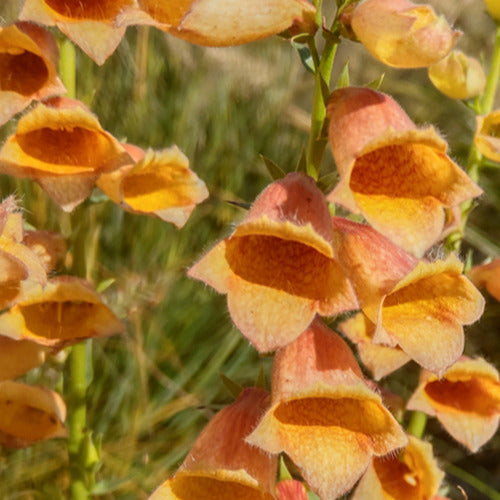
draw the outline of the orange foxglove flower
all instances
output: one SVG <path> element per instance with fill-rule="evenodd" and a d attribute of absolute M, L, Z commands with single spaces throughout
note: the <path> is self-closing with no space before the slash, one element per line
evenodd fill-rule
<path fill-rule="evenodd" d="M 436 88 L 448 97 L 456 99 L 468 99 L 481 94 L 485 88 L 486 82 L 486 77 L 481 63 L 475 58 L 466 56 L 464 53 L 458 50 L 453 50 L 443 59 L 429 66 L 428 71 L 429 78 Z"/>
<path fill-rule="evenodd" d="M 26 340 L 17 341 L 0 335 L 0 380 L 4 380 L 13 379 L 44 363 L 47 356 L 53 351 L 51 348 Z"/>
<path fill-rule="evenodd" d="M 278 500 L 308 500 L 307 492 L 305 486 L 299 481 L 292 479 L 287 479 L 279 482 L 276 487 L 278 494 Z"/>
<path fill-rule="evenodd" d="M 386 345 L 373 343 L 372 339 L 376 329 L 376 325 L 370 321 L 364 313 L 360 312 L 347 320 L 343 321 L 337 328 L 356 345 L 361 360 L 374 376 L 375 380 L 379 380 L 384 377 L 393 372 L 408 362 L 411 358 L 398 346 L 393 347 Z"/>
<path fill-rule="evenodd" d="M 248 388 L 243 390 L 236 401 L 219 412 L 207 425 L 197 439 L 193 447 L 174 477 L 166 481 L 150 496 L 148 500 L 160 500 L 164 499 L 179 500 L 202 498 L 208 500 L 231 499 L 248 499 L 271 500 L 275 499 L 275 478 L 277 470 L 277 457 L 268 454 L 246 443 L 244 439 L 255 426 L 258 420 L 269 404 L 269 395 L 267 391 L 257 388 Z"/>
<path fill-rule="evenodd" d="M 16 24 L 0 28 L 0 125 L 4 124 L 13 116 L 28 106 L 32 100 L 39 100 L 53 95 L 66 93 L 66 89 L 57 75 L 57 67 L 59 55 L 57 45 L 51 33 L 34 24 L 21 22 Z"/>
<path fill-rule="evenodd" d="M 407 405 L 408 409 L 421 411 L 436 417 L 450 435 L 474 453 L 492 437 L 497 430 L 500 418 L 500 384 L 498 371 L 491 365 L 482 359 L 471 359 L 463 357 L 446 371 L 441 379 L 430 373 L 423 370 L 419 385 Z"/>
<path fill-rule="evenodd" d="M 355 34 L 371 54 L 378 60 L 390 66 L 402 68 L 415 68 L 426 67 L 440 60 L 448 54 L 455 44 L 461 32 L 453 31 L 445 19 L 437 16 L 430 5 L 417 5 L 407 0 L 364 0 L 356 6 L 351 19 L 351 26 Z"/>
<path fill-rule="evenodd" d="M 24 339 L 33 341 L 43 345 L 59 348 L 92 337 L 103 337 L 123 332 L 124 326 L 107 306 L 102 301 L 98 293 L 84 280 L 70 276 L 59 276 L 49 281 L 45 287 L 34 287 L 25 293 L 21 299 L 12 308 L 0 315 L 0 330 L 1 334 L 16 340 Z"/>
<path fill-rule="evenodd" d="M 66 251 L 66 244 L 62 236 L 58 233 L 47 231 L 26 231 L 23 238 L 23 243 L 35 253 L 39 258 L 46 272 L 48 273 L 54 270 L 59 262 L 64 258 Z"/>
<path fill-rule="evenodd" d="M 128 165 L 109 173 L 101 175 L 97 184 L 115 203 L 119 204 L 126 210 L 134 213 L 154 215 L 179 227 L 183 226 L 196 206 L 209 196 L 204 182 L 194 172 L 189 169 L 189 160 L 176 146 L 157 152 L 150 150 L 146 152 L 128 149 L 131 146 L 125 146 L 131 156 L 135 156 L 136 163 Z"/>
<path fill-rule="evenodd" d="M 459 358 L 463 351 L 464 340 L 463 325 L 472 323 L 480 317 L 484 308 L 484 299 L 470 281 L 462 274 L 463 264 L 452 254 L 446 259 L 433 262 L 417 261 L 368 226 L 337 217 L 334 220 L 336 254 L 339 262 L 355 288 L 362 311 L 376 327 L 372 339 L 374 343 L 400 347 L 409 356 L 423 367 L 435 373 L 441 373 Z"/>
<path fill-rule="evenodd" d="M 394 499 L 417 500 L 429 500 L 436 495 L 440 484 L 444 477 L 444 473 L 439 468 L 433 456 L 431 445 L 410 435 L 408 446 L 400 451 L 399 455 L 393 455 L 386 457 L 374 457 L 365 474 L 358 485 L 351 500 L 389 500 Z"/>
<path fill-rule="evenodd" d="M 28 177 L 38 182 L 47 193 L 66 211 L 70 211 L 89 195 L 97 179 L 101 173 L 110 171 L 130 162 L 130 157 L 121 144 L 110 134 L 102 129 L 96 117 L 81 102 L 65 98 L 55 98 L 40 104 L 19 121 L 16 132 L 8 138 L 0 151 L 0 172 L 19 177 Z"/>
<path fill-rule="evenodd" d="M 300 173 L 292 173 L 268 186 L 257 199 L 242 222 L 230 237 L 222 241 L 188 271 L 188 276 L 204 281 L 220 293 L 226 293 L 230 315 L 238 328 L 260 352 L 274 350 L 292 341 L 310 324 L 316 313 L 323 315 L 332 315 L 357 308 L 357 302 L 351 286 L 338 264 L 333 258 L 333 226 L 325 199 L 312 179 Z"/>
<path fill-rule="evenodd" d="M 329 136 L 331 147 L 340 175 L 340 182 L 327 199 L 339 203 L 355 213 L 361 213 L 374 228 L 399 245 L 420 257 L 431 246 L 442 238 L 447 228 L 446 211 L 466 200 L 481 194 L 481 190 L 446 154 L 447 145 L 432 127 L 418 129 L 403 110 L 391 97 L 367 88 L 345 88 L 334 91 L 330 98 L 327 112 L 330 119 Z"/>
<path fill-rule="evenodd" d="M 383 406 L 380 396 L 366 385 L 359 367 L 351 351 L 342 339 L 324 325 L 318 318 L 293 342 L 278 351 L 274 360 L 272 380 L 272 404 L 247 441 L 271 453 L 285 452 L 299 468 L 303 477 L 312 489 L 324 500 L 333 500 L 350 489 L 365 471 L 372 457 L 385 455 L 407 443 L 407 437 L 388 410 Z"/>
<path fill-rule="evenodd" d="M 487 158 L 496 162 L 500 162 L 500 109 L 493 111 L 485 116 L 476 116 L 476 123 L 477 121 L 474 143 L 480 152 Z"/>
<path fill-rule="evenodd" d="M 107 0 L 99 2 L 93 2 L 77 0 L 26 0 L 19 19 L 32 21 L 50 26 L 55 25 L 90 57 L 98 64 L 102 64 L 116 48 L 120 42 L 125 32 L 126 27 L 117 27 L 115 22 L 118 14 L 124 9 L 134 4 L 134 0 Z"/>
<path fill-rule="evenodd" d="M 135 9 L 126 10 L 120 17 L 118 22 L 122 24 L 151 24 L 189 42 L 207 46 L 229 46 L 243 44 L 271 36 L 294 27 L 299 30 L 312 33 L 316 30 L 315 19 L 315 8 L 306 0 L 247 0 L 243 3 L 239 0 L 184 0 L 173 2 L 169 0 L 138 0 L 139 12 Z"/>
<path fill-rule="evenodd" d="M 500 258 L 498 258 L 489 263 L 472 267 L 467 274 L 470 279 L 477 287 L 481 288 L 485 287 L 488 292 L 500 302 Z"/>
<path fill-rule="evenodd" d="M 66 408 L 62 399 L 57 393 L 43 388 L 6 380 L 0 383 L 0 445 L 10 448 L 21 448 L 30 446 L 36 442 L 57 437 L 65 437 L 67 433 L 64 424 L 66 413 Z"/>

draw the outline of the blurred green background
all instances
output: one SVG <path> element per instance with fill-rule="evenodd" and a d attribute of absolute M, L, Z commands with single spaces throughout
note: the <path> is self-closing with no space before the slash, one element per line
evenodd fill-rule
<path fill-rule="evenodd" d="M 115 280 L 104 294 L 109 305 L 127 324 L 127 334 L 91 343 L 94 377 L 88 393 L 89 422 L 95 436 L 103 436 L 102 465 L 98 472 L 103 499 L 144 499 L 179 466 L 199 431 L 217 410 L 232 400 L 219 378 L 220 372 L 242 385 L 252 385 L 261 367 L 269 380 L 272 357 L 261 357 L 231 324 L 224 297 L 185 276 L 185 270 L 217 241 L 228 234 L 245 212 L 226 201 L 249 202 L 271 181 L 259 155 L 270 158 L 288 172 L 294 169 L 307 142 L 313 81 L 288 41 L 277 37 L 241 47 L 218 49 L 199 48 L 149 28 L 130 28 L 118 49 L 101 68 L 77 49 L 77 96 L 97 114 L 104 128 L 123 141 L 160 149 L 176 143 L 189 158 L 191 168 L 205 181 L 211 194 L 181 231 L 162 221 L 124 212 L 96 192 L 75 216 L 87 233 L 87 264 L 95 284 L 111 279 Z M 464 165 L 475 126 L 473 114 L 463 103 L 447 99 L 431 86 L 425 70 L 393 70 L 375 62 L 358 43 L 343 41 L 333 75 L 333 82 L 348 58 L 352 85 L 363 85 L 386 73 L 380 90 L 392 94 L 418 124 L 435 123 L 450 143 L 451 155 Z M 0 450 L 0 499 L 58 499 L 58 490 L 67 488 L 65 442 L 56 439 L 19 451 Z M 480 182 L 485 192 L 472 216 L 463 253 L 473 248 L 475 261 L 500 255 L 500 170 L 486 170 Z M 498 435 L 473 456 L 452 440 L 433 419 L 427 429 L 434 437 L 435 452 L 441 462 L 452 463 L 493 487 L 500 488 L 500 439 Z M 465 33 L 457 47 L 488 62 L 496 29 L 485 13 L 482 0 L 433 1 L 437 9 Z M 37 228 L 56 230 L 68 235 L 75 230 L 61 211 L 33 182 L 0 178 L 1 198 L 16 192 L 24 208 L 27 222 Z M 467 354 L 481 355 L 498 366 L 500 349 L 500 305 L 490 298 L 484 318 L 467 331 Z M 24 380 L 54 388 L 61 384 L 62 355 L 25 375 Z M 412 365 L 383 383 L 408 397 L 414 387 L 418 370 Z M 463 498 L 455 485 L 460 484 L 471 500 L 488 498 L 452 474 L 447 476 L 450 498 Z M 0 23 L 14 21 L 21 1 L 9 0 L 0 7 Z M 15 129 L 15 120 L 0 128 L 0 141 Z M 333 162 L 327 150 L 323 174 L 333 171 Z"/>

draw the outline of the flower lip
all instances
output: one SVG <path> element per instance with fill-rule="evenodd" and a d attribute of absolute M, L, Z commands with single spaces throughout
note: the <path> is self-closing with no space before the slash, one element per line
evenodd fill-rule
<path fill-rule="evenodd" d="M 83 1 L 77 0 L 42 0 L 46 5 L 60 16 L 68 20 L 94 20 L 98 21 L 114 19 L 120 12 L 124 8 L 132 5 L 132 0 L 87 0 Z"/>
<path fill-rule="evenodd" d="M 35 93 L 45 84 L 49 76 L 49 72 L 43 58 L 29 51 L 24 51 L 19 53 L 0 52 L 0 91 L 12 91 L 27 96 Z M 30 68 L 29 74 L 24 74 L 22 77 L 18 76 L 25 72 L 25 68 Z"/>

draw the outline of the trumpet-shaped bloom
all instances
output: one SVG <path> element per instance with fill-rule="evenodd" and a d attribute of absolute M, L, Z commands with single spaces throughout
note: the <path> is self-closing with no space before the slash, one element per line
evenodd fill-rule
<path fill-rule="evenodd" d="M 500 3 L 496 0 L 484 0 L 487 9 L 489 13 L 492 17 L 494 19 L 498 22 L 500 22 Z"/>
<path fill-rule="evenodd" d="M 184 0 L 172 2 L 171 0 L 138 0 L 139 9 L 127 9 L 119 17 L 119 24 L 151 24 L 167 31 L 173 35 L 193 43 L 208 46 L 229 46 L 247 43 L 277 34 L 289 28 L 295 28 L 300 32 L 304 31 L 313 33 L 316 29 L 315 20 L 315 8 L 306 0 L 248 0 L 244 2 L 237 0 Z"/>
<path fill-rule="evenodd" d="M 333 500 L 350 489 L 364 472 L 373 456 L 382 456 L 406 444 L 406 436 L 388 410 L 383 406 L 380 396 L 368 388 L 363 379 L 362 374 L 349 347 L 317 318 L 305 332 L 293 342 L 277 352 L 273 366 L 271 406 L 247 441 L 271 453 L 285 452 L 299 468 L 302 475 L 312 489 L 324 500 Z"/>
<path fill-rule="evenodd" d="M 333 226 L 325 199 L 311 178 L 299 173 L 292 173 L 268 186 L 253 204 L 246 217 L 230 237 L 222 241 L 189 270 L 188 275 L 209 284 L 219 292 L 227 294 L 229 312 L 237 327 L 252 343 L 261 352 L 274 350 L 292 341 L 310 324 L 316 314 L 330 315 L 357 308 L 357 302 L 350 284 L 333 256 Z"/>
<path fill-rule="evenodd" d="M 57 393 L 43 388 L 6 380 L 0 383 L 0 445 L 10 448 L 21 448 L 30 446 L 36 442 L 57 437 L 63 437 L 67 434 L 64 425 L 66 413 L 66 408 L 62 399 Z"/>
<path fill-rule="evenodd" d="M 32 100 L 39 100 L 53 95 L 66 93 L 66 89 L 56 74 L 59 55 L 57 45 L 52 34 L 40 27 L 33 24 L 21 22 L 13 25 L 0 28 L 0 125 L 4 124 L 13 116 L 29 105 Z"/>
<path fill-rule="evenodd" d="M 488 292 L 500 302 L 500 258 L 498 258 L 489 263 L 477 266 L 471 268 L 467 274 L 470 279 L 477 287 L 481 288 L 485 287 Z"/>
<path fill-rule="evenodd" d="M 500 110 L 495 110 L 485 116 L 480 116 L 476 117 L 476 131 L 474 139 L 474 144 L 485 157 L 496 162 L 500 162 Z"/>
<path fill-rule="evenodd" d="M 433 262 L 418 261 L 404 253 L 368 226 L 339 218 L 335 218 L 335 247 L 339 262 L 355 288 L 363 312 L 376 327 L 371 342 L 393 346 L 398 345 L 403 351 L 423 367 L 435 373 L 441 373 L 461 356 L 463 351 L 464 339 L 463 326 L 479 319 L 484 308 L 484 299 L 475 287 L 462 273 L 463 265 L 453 254 L 446 259 Z M 378 271 L 372 271 L 379 266 Z"/>
<path fill-rule="evenodd" d="M 0 330 L 1 334 L 16 340 L 27 339 L 43 345 L 59 348 L 92 337 L 103 337 L 123 332 L 124 326 L 107 306 L 102 301 L 98 293 L 86 281 L 70 276 L 59 276 L 49 281 L 45 287 L 34 287 L 24 294 L 22 298 L 9 310 L 0 315 Z"/>
<path fill-rule="evenodd" d="M 134 213 L 154 215 L 179 227 L 184 225 L 197 204 L 201 202 L 208 197 L 208 192 L 204 183 L 194 172 L 189 169 L 189 159 L 174 145 L 173 147 L 157 152 L 148 149 L 147 153 L 135 151 L 129 153 L 136 156 L 137 163 L 125 166 L 110 173 L 101 175 L 97 184 L 115 203 L 119 204 L 126 210 Z"/>
<path fill-rule="evenodd" d="M 452 50 L 446 57 L 428 67 L 428 74 L 431 81 L 437 89 L 450 98 L 459 99 L 468 99 L 481 94 L 485 88 L 486 82 L 486 77 L 482 66 L 478 60 L 467 56 L 462 52 L 458 50 Z"/>
<path fill-rule="evenodd" d="M 399 452 L 399 456 L 393 455 L 386 457 L 374 457 L 365 474 L 358 485 L 351 500 L 390 500 L 394 499 L 417 500 L 429 500 L 436 495 L 444 474 L 438 467 L 433 455 L 431 445 L 410 435 L 408 446 Z"/>
<path fill-rule="evenodd" d="M 408 409 L 421 411 L 436 417 L 450 435 L 474 453 L 492 437 L 497 430 L 500 418 L 500 384 L 498 371 L 491 365 L 482 359 L 471 359 L 463 357 L 446 371 L 441 379 L 430 373 L 423 370 L 419 385 L 407 405 Z"/>
<path fill-rule="evenodd" d="M 351 26 L 355 34 L 371 54 L 377 59 L 387 65 L 402 68 L 413 68 L 426 67 L 440 60 L 448 54 L 455 44 L 461 32 L 453 31 L 445 19 L 437 16 L 430 5 L 417 5 L 407 0 L 364 0 L 357 5 L 352 15 Z"/>
<path fill-rule="evenodd" d="M 277 470 L 277 457 L 269 455 L 261 450 L 246 443 L 244 439 L 249 434 L 268 405 L 270 397 L 267 391 L 257 388 L 244 389 L 236 401 L 219 412 L 204 429 L 197 439 L 193 447 L 174 477 L 166 481 L 150 496 L 148 500 L 159 500 L 163 499 L 182 500 L 202 499 L 207 500 L 231 500 L 235 499 L 262 500 L 274 500 L 275 478 Z"/>
<path fill-rule="evenodd" d="M 369 320 L 364 313 L 360 312 L 354 316 L 338 325 L 338 329 L 352 341 L 356 346 L 361 360 L 374 376 L 375 380 L 378 380 L 393 372 L 405 364 L 411 359 L 399 346 L 391 347 L 386 345 L 373 343 L 372 339 L 376 329 L 376 325 Z"/>
<path fill-rule="evenodd" d="M 19 177 L 28 177 L 38 182 L 47 193 L 66 211 L 70 211 L 89 195 L 100 173 L 111 171 L 130 162 L 130 157 L 121 144 L 110 134 L 102 129 L 96 117 L 80 102 L 65 98 L 56 98 L 40 104 L 19 121 L 16 132 L 8 138 L 0 151 L 0 172 Z"/>
<path fill-rule="evenodd" d="M 125 32 L 125 27 L 118 27 L 115 22 L 118 15 L 122 10 L 134 4 L 134 0 L 115 0 L 93 1 L 67 0 L 26 0 L 19 19 L 32 21 L 50 26 L 55 25 L 97 63 L 102 64 L 116 48 L 120 42 Z"/>
<path fill-rule="evenodd" d="M 344 88 L 334 91 L 330 98 L 327 111 L 330 120 L 329 133 L 330 144 L 340 175 L 339 184 L 329 196 L 329 200 L 341 204 L 353 212 L 362 214 L 374 228 L 399 245 L 419 257 L 431 246 L 442 238 L 447 229 L 446 211 L 466 200 L 481 194 L 481 190 L 446 154 L 447 145 L 432 126 L 420 130 L 391 97 L 367 88 Z"/>

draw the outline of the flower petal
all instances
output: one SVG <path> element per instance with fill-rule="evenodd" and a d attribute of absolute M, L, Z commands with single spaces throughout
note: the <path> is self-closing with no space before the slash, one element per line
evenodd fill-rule
<path fill-rule="evenodd" d="M 500 117 L 500 110 L 495 110 L 485 116 L 476 116 L 476 131 L 474 139 L 474 144 L 485 157 L 496 162 L 500 162 L 500 135 L 499 131 Z"/>

